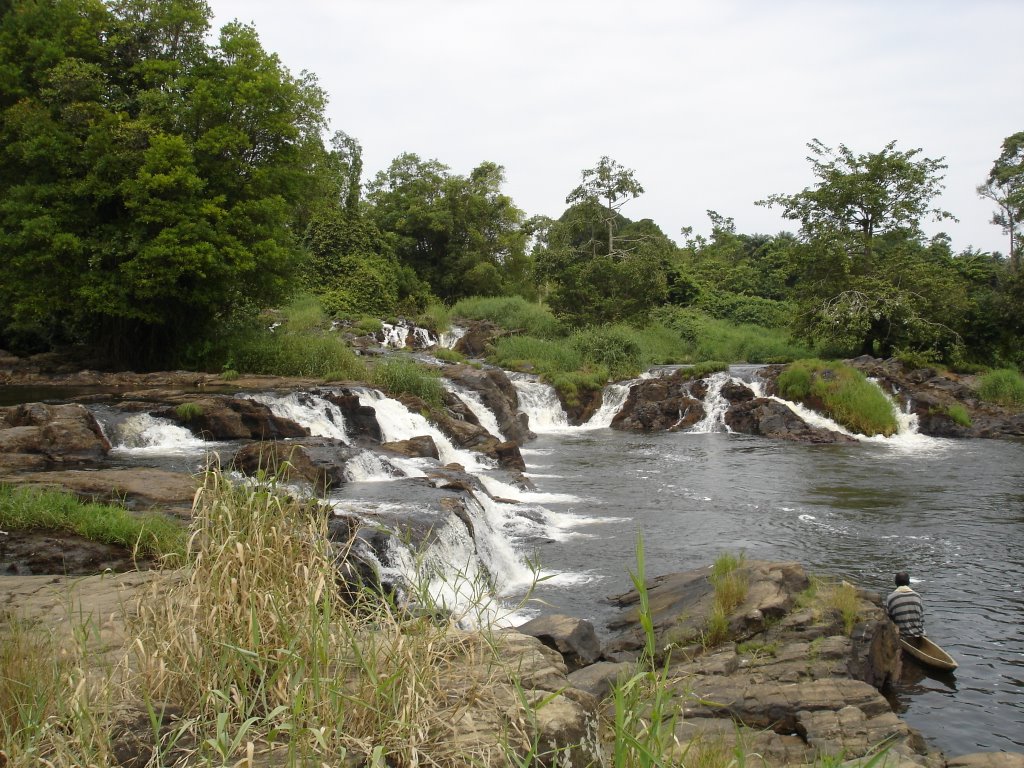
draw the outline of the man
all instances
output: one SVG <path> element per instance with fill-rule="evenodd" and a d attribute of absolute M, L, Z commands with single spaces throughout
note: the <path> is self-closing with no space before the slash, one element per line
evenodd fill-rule
<path fill-rule="evenodd" d="M 902 571 L 895 574 L 896 589 L 888 595 L 885 602 L 888 614 L 897 627 L 901 636 L 910 638 L 924 636 L 923 603 L 921 596 L 909 587 L 910 580 L 908 573 Z"/>

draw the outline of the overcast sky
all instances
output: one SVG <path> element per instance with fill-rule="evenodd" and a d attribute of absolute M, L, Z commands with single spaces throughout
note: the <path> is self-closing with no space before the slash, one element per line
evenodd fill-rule
<path fill-rule="evenodd" d="M 775 192 L 797 192 L 813 183 L 805 144 L 816 137 L 830 147 L 843 143 L 857 153 L 876 152 L 893 139 L 901 151 L 920 147 L 926 157 L 946 159 L 945 191 L 937 203 L 957 216 L 961 223 L 926 224 L 926 232 L 949 232 L 957 252 L 968 246 L 1006 252 L 1006 237 L 989 222 L 992 206 L 975 195 L 1007 135 L 1024 130 L 1024 3 L 1019 0 L 739 1 L 631 0 L 211 0 L 216 28 L 234 19 L 254 24 L 266 49 L 275 52 L 290 72 L 313 71 L 329 96 L 331 131 L 344 130 L 363 144 L 367 179 L 405 151 L 436 159 L 463 175 L 485 159 L 506 167 L 505 191 L 525 213 L 559 216 L 582 171 L 606 154 L 632 170 L 647 192 L 622 210 L 630 219 L 650 218 L 676 240 L 683 225 L 708 234 L 707 208 L 734 218 L 740 233 L 773 233 L 796 226 L 753 202 Z"/>

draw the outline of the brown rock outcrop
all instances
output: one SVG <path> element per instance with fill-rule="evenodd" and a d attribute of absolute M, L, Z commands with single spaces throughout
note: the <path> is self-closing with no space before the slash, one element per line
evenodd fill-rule
<path fill-rule="evenodd" d="M 642 432 L 686 430 L 705 417 L 704 405 L 690 390 L 691 381 L 681 368 L 668 376 L 643 380 L 633 386 L 624 404 L 612 421 L 611 428 L 629 431 Z"/>
<path fill-rule="evenodd" d="M 95 461 L 104 457 L 110 450 L 110 445 L 92 414 L 82 406 L 77 404 L 55 405 L 40 403 L 27 403 L 16 406 L 0 408 L 0 466 L 20 469 L 33 467 L 71 465 Z"/>

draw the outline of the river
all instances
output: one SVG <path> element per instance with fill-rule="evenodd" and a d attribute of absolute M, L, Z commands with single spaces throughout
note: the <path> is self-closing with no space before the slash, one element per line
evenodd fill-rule
<path fill-rule="evenodd" d="M 474 467 L 496 497 L 518 497 L 518 505 L 483 500 L 476 513 L 476 542 L 448 541 L 440 559 L 458 560 L 466 550 L 486 557 L 506 599 L 514 603 L 531 577 L 524 559 L 535 556 L 544 576 L 525 612 L 562 612 L 592 620 L 600 634 L 614 611 L 606 597 L 629 589 L 637 534 L 643 537 L 648 576 L 709 565 L 721 552 L 744 553 L 748 558 L 799 561 L 813 572 L 840 577 L 883 594 L 891 590 L 893 572 L 906 569 L 925 601 L 927 633 L 961 662 L 956 674 L 907 676 L 892 697 L 900 714 L 934 746 L 951 755 L 994 750 L 1024 751 L 1024 442 L 933 439 L 906 428 L 897 437 L 839 445 L 808 445 L 730 434 L 709 420 L 700 432 L 635 435 L 602 427 L 568 428 L 549 391 L 527 380 L 518 380 L 520 400 L 539 436 L 521 449 L 536 492 L 519 492 L 496 472 Z M 113 413 L 93 406 L 106 428 L 131 437 L 114 454 L 150 464 L 163 451 L 167 462 L 198 464 L 195 441 L 186 431 L 138 415 L 118 425 Z M 416 509 L 425 492 L 422 484 L 402 480 L 382 482 L 386 475 L 368 470 L 367 480 L 357 476 L 331 496 L 337 505 L 351 511 Z M 433 427 L 382 395 L 368 391 L 360 397 L 375 408 L 389 440 L 427 433 Z M 282 397 L 275 407 L 319 433 L 330 437 L 340 417 L 323 420 L 324 401 Z M 475 466 L 476 458 L 441 445 L 445 459 Z M 601 412 L 599 424 L 609 424 L 614 406 Z M 625 395 L 624 386 L 606 392 L 608 400 Z"/>

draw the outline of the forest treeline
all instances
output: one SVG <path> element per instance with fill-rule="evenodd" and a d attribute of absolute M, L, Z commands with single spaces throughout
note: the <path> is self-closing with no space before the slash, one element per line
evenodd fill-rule
<path fill-rule="evenodd" d="M 1007 235 L 1007 252 L 953 251 L 948 236 L 925 237 L 921 223 L 952 217 L 935 207 L 946 164 L 893 142 L 869 152 L 811 141 L 807 188 L 758 200 L 793 221 L 794 231 L 771 235 L 738 233 L 731 217 L 711 210 L 709 238 L 684 228 L 681 246 L 649 219 L 628 219 L 628 203 L 645 192 L 634 171 L 605 156 L 566 184 L 566 210 L 556 219 L 525 214 L 503 190 L 503 166 L 486 160 L 463 176 L 437 160 L 405 152 L 372 178 L 364 178 L 360 141 L 340 131 L 327 139 L 326 96 L 311 73 L 294 74 L 261 44 L 255 28 L 234 22 L 211 34 L 211 9 L 199 0 L 0 0 L 0 347 L 21 354 L 80 345 L 108 363 L 134 366 L 209 365 L 217 336 L 300 293 L 312 293 L 335 318 L 415 316 L 434 302 L 451 304 L 468 297 L 516 296 L 546 305 L 568 330 L 620 322 L 641 328 L 654 321 L 683 332 L 704 317 L 783 331 L 823 356 L 907 354 L 952 365 L 1024 365 L 1024 277 L 1018 240 L 1024 204 L 1024 131 L 1005 138 L 977 192 L 993 203 L 993 223 Z"/>

